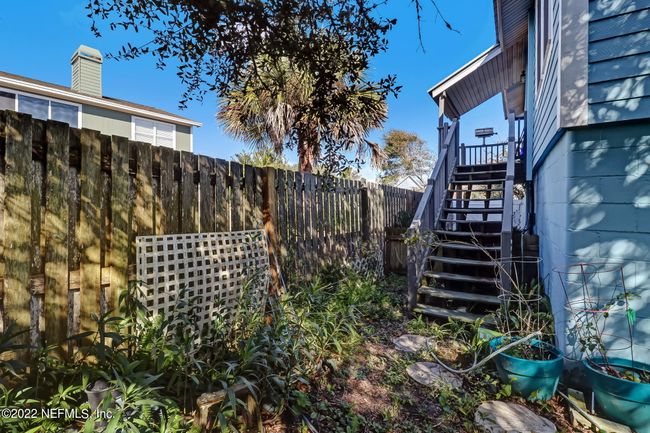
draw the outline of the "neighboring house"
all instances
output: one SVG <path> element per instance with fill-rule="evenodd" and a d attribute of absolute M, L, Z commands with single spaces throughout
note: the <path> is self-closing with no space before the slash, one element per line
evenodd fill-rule
<path fill-rule="evenodd" d="M 440 108 L 441 118 L 457 119 L 495 95 L 502 94 L 504 114 L 513 113 L 525 126 L 525 175 L 528 185 L 529 204 L 527 226 L 539 237 L 542 271 L 553 306 L 559 343 L 565 346 L 566 299 L 556 270 L 566 270 L 570 264 L 580 262 L 623 262 L 627 287 L 640 295 L 634 302 L 637 313 L 634 334 L 637 357 L 650 361 L 650 0 L 494 0 L 496 43 L 428 91 Z"/>
<path fill-rule="evenodd" d="M 72 55 L 72 84 L 70 88 L 0 71 L 0 109 L 9 109 L 30 114 L 35 118 L 56 120 L 68 123 L 71 127 L 93 129 L 107 135 L 116 135 L 161 146 L 187 151 L 193 151 L 193 127 L 200 127 L 201 123 L 155 108 L 131 102 L 104 96 L 102 90 L 102 55 L 98 50 L 82 45 Z"/>

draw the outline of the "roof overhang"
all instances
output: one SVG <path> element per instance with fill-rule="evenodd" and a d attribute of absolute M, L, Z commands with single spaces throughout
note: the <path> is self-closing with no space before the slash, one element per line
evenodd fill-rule
<path fill-rule="evenodd" d="M 120 103 L 121 102 L 103 98 L 99 98 L 61 89 L 57 87 L 52 87 L 17 78 L 0 76 L 0 86 L 50 97 L 81 104 L 85 104 L 113 110 L 161 121 L 188 126 L 194 126 L 201 127 L 202 123 L 178 116 L 175 116 Z"/>
<path fill-rule="evenodd" d="M 494 15 L 497 41 L 503 46 L 507 48 L 517 43 L 522 40 L 526 40 L 528 32 L 528 15 L 534 4 L 534 0 L 494 0 Z"/>
<path fill-rule="evenodd" d="M 523 115 L 524 103 L 524 91 L 523 82 L 525 78 L 526 60 L 526 46 L 523 42 L 515 44 L 504 50 L 498 43 L 475 58 L 430 89 L 429 93 L 436 103 L 440 106 L 440 98 L 445 96 L 444 113 L 449 118 L 458 118 L 499 93 L 503 93 L 504 107 L 504 115 L 511 111 L 517 116 Z"/>
<path fill-rule="evenodd" d="M 429 94 L 440 107 L 440 98 L 445 97 L 444 114 L 450 118 L 458 118 L 499 93 L 502 93 L 504 116 L 511 111 L 517 116 L 523 115 L 527 56 L 528 14 L 533 4 L 533 0 L 494 0 L 494 12 L 497 43 L 492 46 L 430 89 Z"/>

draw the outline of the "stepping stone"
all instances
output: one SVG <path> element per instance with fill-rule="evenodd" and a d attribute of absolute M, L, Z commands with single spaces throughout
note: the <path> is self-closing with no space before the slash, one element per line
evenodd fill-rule
<path fill-rule="evenodd" d="M 407 369 L 407 373 L 412 379 L 421 384 L 427 386 L 446 386 L 454 388 L 458 388 L 462 386 L 462 379 L 456 375 L 446 370 L 438 364 L 429 362 L 419 362 L 409 366 Z"/>
<path fill-rule="evenodd" d="M 547 419 L 539 416 L 527 408 L 518 404 L 499 401 L 489 401 L 481 404 L 477 410 L 475 417 L 475 423 L 488 433 L 556 433 L 557 429 L 555 425 Z"/>
<path fill-rule="evenodd" d="M 392 340 L 397 350 L 403 351 L 411 353 L 415 353 L 426 348 L 427 344 L 430 339 L 426 337 L 418 335 L 406 334 Z"/>

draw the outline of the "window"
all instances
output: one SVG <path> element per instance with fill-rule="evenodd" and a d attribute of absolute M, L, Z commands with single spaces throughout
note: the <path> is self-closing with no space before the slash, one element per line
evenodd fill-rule
<path fill-rule="evenodd" d="M 74 128 L 80 127 L 80 106 L 61 102 L 17 92 L 16 93 L 4 90 L 0 90 L 0 110 L 9 109 L 28 114 L 37 119 L 46 120 L 50 119 L 67 123 Z"/>
<path fill-rule="evenodd" d="M 31 114 L 33 118 L 47 120 L 49 113 L 49 101 L 44 99 L 36 98 L 24 95 L 18 95 L 18 110 L 23 113 Z"/>
<path fill-rule="evenodd" d="M 16 110 L 16 96 L 15 94 L 3 91 L 0 91 L 0 110 L 5 110 L 7 109 L 12 110 Z"/>
<path fill-rule="evenodd" d="M 77 127 L 79 108 L 76 106 L 71 105 L 53 101 L 50 102 L 51 113 L 50 117 L 51 119 L 67 123 L 73 127 Z"/>
<path fill-rule="evenodd" d="M 132 138 L 136 141 L 146 142 L 157 146 L 161 146 L 175 148 L 175 125 L 143 118 L 133 117 L 132 120 Z"/>

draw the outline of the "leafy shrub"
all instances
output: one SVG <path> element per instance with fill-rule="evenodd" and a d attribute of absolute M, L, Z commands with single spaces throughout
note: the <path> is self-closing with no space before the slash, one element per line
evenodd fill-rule
<path fill-rule="evenodd" d="M 359 341 L 358 326 L 362 317 L 379 320 L 393 310 L 384 307 L 396 301 L 375 282 L 350 273 L 343 274 L 326 273 L 310 282 L 293 288 L 280 298 L 268 298 L 263 306 L 257 305 L 244 293 L 235 311 L 228 315 L 222 314 L 205 329 L 199 327 L 197 301 L 180 292 L 174 309 L 167 315 L 151 316 L 140 302 L 139 285 L 132 285 L 121 294 L 119 317 L 110 313 L 94 317 L 98 329 L 72 337 L 72 342 L 79 343 L 72 354 L 63 360 L 54 355 L 62 351 L 55 345 L 36 350 L 29 365 L 6 361 L 0 362 L 0 405 L 12 407 L 55 407 L 89 409 L 84 390 L 97 380 L 104 380 L 112 390 L 100 406 L 113 413 L 105 432 L 182 432 L 199 431 L 190 423 L 196 400 L 201 393 L 228 390 L 226 398 L 213 408 L 217 431 L 238 431 L 239 417 L 246 414 L 247 405 L 231 391 L 234 384 L 243 384 L 259 405 L 281 413 L 288 409 L 297 416 L 310 408 L 308 396 L 309 378 L 321 371 L 330 359 L 347 356 Z M 64 417 L 58 419 L 2 420 L 1 432 L 58 432 L 70 427 L 80 427 L 80 420 Z M 9 329 L 0 336 L 0 354 L 18 349 L 12 342 L 15 336 Z M 95 418 L 84 422 L 83 431 L 95 431 Z"/>

